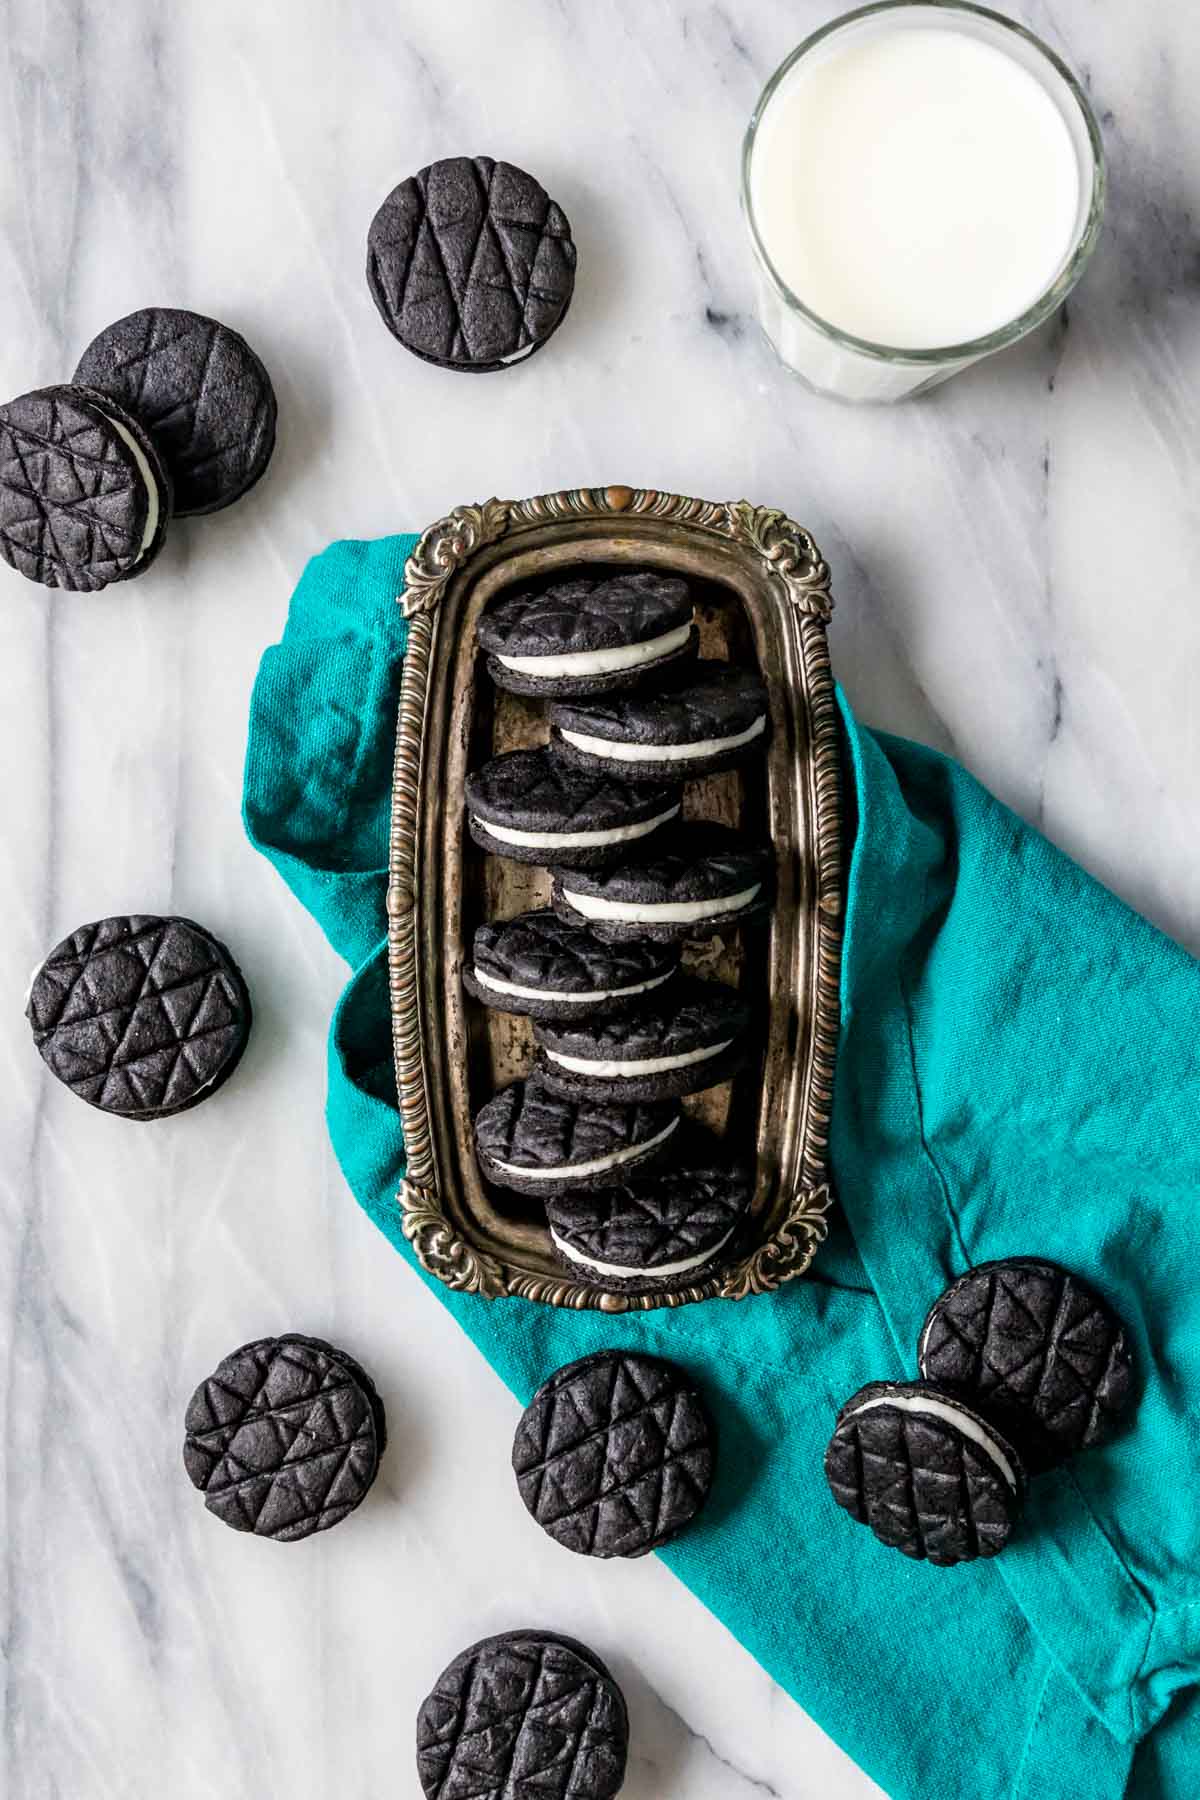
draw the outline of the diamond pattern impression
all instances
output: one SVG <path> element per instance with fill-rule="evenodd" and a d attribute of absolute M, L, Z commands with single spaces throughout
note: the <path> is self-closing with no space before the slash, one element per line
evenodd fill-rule
<path fill-rule="evenodd" d="M 112 326 L 85 355 L 75 378 L 114 394 L 152 433 L 170 467 L 175 486 L 175 512 L 180 515 L 206 512 L 224 505 L 250 485 L 274 439 L 275 403 L 267 376 L 239 336 L 215 320 L 181 310 L 149 308 Z"/>
<path fill-rule="evenodd" d="M 835 1500 L 860 1523 L 868 1525 L 882 1542 L 911 1558 L 944 1566 L 997 1554 L 1009 1539 L 1014 1501 L 1002 1479 L 981 1450 L 941 1421 L 879 1406 L 840 1425 L 830 1443 L 824 1466 Z"/>
<path fill-rule="evenodd" d="M 269 1339 L 234 1352 L 194 1394 L 186 1415 L 185 1465 L 193 1484 L 204 1491 L 207 1509 L 236 1529 L 284 1541 L 299 1539 L 336 1524 L 361 1501 L 376 1471 L 379 1452 L 375 1419 L 367 1394 L 345 1365 L 327 1351 L 302 1341 Z"/>
<path fill-rule="evenodd" d="M 59 389 L 28 395 L 0 410 L 0 546 L 5 559 L 23 575 L 44 585 L 69 591 L 94 592 L 127 574 L 140 557 L 147 502 L 145 486 L 132 457 L 119 438 L 87 408 Z"/>
<path fill-rule="evenodd" d="M 555 324 L 570 298 L 576 255 L 565 217 L 535 181 L 509 165 L 478 157 L 438 164 L 402 185 L 385 205 L 389 226 L 373 241 L 369 273 L 404 341 L 435 360 L 480 364 L 515 357 L 541 340 Z"/>
<path fill-rule="evenodd" d="M 418 1718 L 418 1771 L 425 1795 L 431 1800 L 608 1800 L 622 1785 L 626 1759 L 626 1725 L 623 1706 L 612 1685 L 565 1644 L 532 1636 L 491 1642 L 464 1653 L 444 1672 Z"/>
<path fill-rule="evenodd" d="M 552 1227 L 575 1247 L 599 1261 L 651 1271 L 659 1264 L 670 1264 L 695 1255 L 727 1236 L 740 1221 L 747 1197 L 747 1182 L 724 1168 L 711 1175 L 704 1170 L 685 1167 L 650 1179 L 592 1192 L 572 1192 L 548 1202 Z"/>
<path fill-rule="evenodd" d="M 640 1556 L 669 1540 L 694 1517 L 706 1500 L 713 1474 L 712 1430 L 701 1400 L 671 1364 L 627 1353 L 602 1353 L 561 1369 L 535 1396 L 517 1429 L 512 1463 L 524 1505 L 549 1535 L 569 1550 L 598 1557 Z"/>
<path fill-rule="evenodd" d="M 1132 1363 L 1122 1325 L 1084 1282 L 1051 1264 L 1018 1262 L 972 1271 L 953 1286 L 931 1314 L 920 1354 L 926 1378 L 970 1392 L 979 1405 L 1022 1442 L 1031 1436 L 1040 1441 L 1042 1462 L 1105 1442 L 1132 1396 Z"/>
<path fill-rule="evenodd" d="M 214 1081 L 243 1043 L 246 1024 L 244 997 L 215 941 L 183 920 L 138 915 L 106 920 L 80 928 L 52 952 L 35 979 L 28 1006 L 36 1044 L 54 1074 L 89 1103 L 118 1114 L 146 1115 L 183 1106 Z"/>

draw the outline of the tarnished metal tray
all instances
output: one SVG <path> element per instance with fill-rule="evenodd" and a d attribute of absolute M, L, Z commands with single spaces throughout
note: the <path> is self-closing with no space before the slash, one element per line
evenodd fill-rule
<path fill-rule="evenodd" d="M 407 1173 L 399 1197 L 404 1231 L 426 1269 L 453 1287 L 478 1293 L 616 1311 L 767 1292 L 806 1269 L 826 1232 L 828 1124 L 838 1021 L 838 975 L 842 897 L 839 852 L 839 753 L 825 628 L 831 611 L 828 570 L 809 534 L 776 510 L 614 486 L 461 507 L 426 531 L 408 563 L 402 604 L 409 623 L 397 728 L 388 898 L 390 990 L 399 1103 L 407 1149 Z M 766 761 L 688 787 L 685 812 L 738 825 L 775 846 L 777 885 L 772 924 L 725 943 L 715 939 L 688 950 L 692 966 L 745 989 L 758 1017 L 757 1056 L 737 1079 L 684 1104 L 722 1136 L 732 1134 L 758 1165 L 752 1216 L 734 1260 L 714 1278 L 638 1295 L 573 1279 L 556 1260 L 537 1203 L 485 1184 L 473 1156 L 471 1118 L 496 1089 L 528 1070 L 532 1046 L 528 1021 L 481 1007 L 464 991 L 459 974 L 477 923 L 546 902 L 549 883 L 544 871 L 484 854 L 465 833 L 462 790 L 468 769 L 500 750 L 545 741 L 544 707 L 493 688 L 475 644 L 475 624 L 482 607 L 504 589 L 560 579 L 567 572 L 625 565 L 670 569 L 688 576 L 696 592 L 702 652 L 758 666 L 770 692 L 771 736 Z"/>

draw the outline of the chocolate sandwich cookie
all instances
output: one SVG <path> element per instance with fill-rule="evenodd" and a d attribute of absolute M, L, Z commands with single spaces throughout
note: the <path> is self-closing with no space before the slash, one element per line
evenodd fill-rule
<path fill-rule="evenodd" d="M 233 1073 L 247 1044 L 252 1021 L 251 1002 L 243 977 L 227 948 L 203 927 L 187 919 L 132 914 L 84 925 L 55 947 L 33 978 L 26 1010 L 38 1050 L 52 1073 L 75 1093 L 100 1110 L 135 1120 L 159 1119 L 181 1113 L 213 1095 Z"/>
<path fill-rule="evenodd" d="M 550 1091 L 569 1097 L 624 1103 L 659 1100 L 701 1091 L 727 1080 L 745 1061 L 750 1010 L 737 991 L 726 985 L 681 975 L 660 994 L 651 994 L 642 1003 L 606 1018 L 580 1021 L 540 1021 L 534 1028 L 540 1074 Z"/>
<path fill-rule="evenodd" d="M 547 342 L 566 315 L 573 293 L 577 255 L 567 218 L 533 177 L 513 165 L 487 157 L 455 157 L 436 162 L 401 183 L 384 199 L 368 231 L 367 281 L 377 308 L 388 330 L 412 353 L 443 368 L 477 372 L 500 370 L 526 358 Z"/>
<path fill-rule="evenodd" d="M 598 1656 L 576 1640 L 539 1630 L 512 1630 L 477 1643 L 460 1653 L 445 1669 L 417 1713 L 417 1770 L 425 1800 L 529 1800 L 613 1800 L 623 1786 L 628 1754 L 629 1725 L 625 1702 L 619 1686 Z"/>
<path fill-rule="evenodd" d="M 923 1328 L 918 1351 L 921 1375 L 959 1393 L 984 1411 L 1017 1444 L 1027 1465 L 1035 1472 L 1053 1467 L 1075 1453 L 1102 1444 L 1116 1431 L 1133 1398 L 1133 1358 L 1123 1325 L 1108 1304 L 1083 1280 L 1053 1263 L 1034 1258 L 1013 1258 L 981 1264 L 955 1281 L 933 1306 Z"/>
<path fill-rule="evenodd" d="M 511 1458 L 522 1500 L 531 1515 L 556 1542 L 579 1554 L 604 1558 L 642 1556 L 675 1538 L 703 1508 L 712 1484 L 715 1461 L 714 1429 L 705 1404 L 682 1370 L 661 1358 L 609 1349 L 560 1367 L 537 1391 L 518 1425 Z"/>
<path fill-rule="evenodd" d="M 725 663 L 699 661 L 682 680 L 665 690 L 641 691 L 608 698 L 556 703 L 550 708 L 551 745 L 572 766 L 594 770 L 606 769 L 633 781 L 661 782 L 664 778 L 691 779 L 716 774 L 761 753 L 767 741 L 768 703 L 765 686 L 754 672 Z"/>
<path fill-rule="evenodd" d="M 215 512 L 241 497 L 259 480 L 270 460 L 275 442 L 277 406 L 270 377 L 259 357 L 239 333 L 211 318 L 182 309 L 154 307 L 137 310 L 104 329 L 84 351 L 74 379 L 105 394 L 143 423 L 169 470 L 174 490 L 174 513 L 178 516 Z"/>
<path fill-rule="evenodd" d="M 497 685 L 523 695 L 553 697 L 592 695 L 631 688 L 693 659 L 698 640 L 690 591 L 684 579 L 643 570 L 595 579 L 580 577 L 538 591 L 520 591 L 497 599 L 480 615 L 477 638 L 487 655 L 488 672 Z"/>
<path fill-rule="evenodd" d="M 487 851 L 519 861 L 545 864 L 553 862 L 570 869 L 601 868 L 621 858 L 629 850 L 680 817 L 682 796 L 679 787 L 632 785 L 618 776 L 571 769 L 545 747 L 508 752 L 496 757 L 468 776 L 465 786 L 468 828 L 474 841 Z"/>
<path fill-rule="evenodd" d="M 729 1156 L 710 1134 L 691 1127 L 679 1142 L 668 1164 L 652 1173 L 589 1192 L 574 1190 L 547 1198 L 546 1207 L 551 1239 L 564 1266 L 614 1287 L 641 1290 L 679 1279 L 700 1280 L 731 1256 L 755 1190 L 752 1166 Z"/>
<path fill-rule="evenodd" d="M 564 863 L 552 867 L 552 904 L 560 919 L 582 926 L 607 943 L 642 937 L 661 942 L 674 942 L 728 932 L 769 912 L 772 889 L 772 856 L 769 847 L 751 842 L 730 828 L 704 821 L 674 826 L 659 844 L 633 848 L 612 866 L 596 870 L 569 869 Z"/>
<path fill-rule="evenodd" d="M 483 1174 L 496 1184 L 543 1197 L 575 1187 L 593 1188 L 650 1168 L 670 1152 L 681 1116 L 676 1103 L 617 1106 L 571 1100 L 552 1093 L 536 1070 L 526 1080 L 509 1086 L 484 1105 L 474 1120 L 476 1152 Z"/>
<path fill-rule="evenodd" d="M 835 1500 L 860 1523 L 868 1525 L 880 1541 L 914 1559 L 945 1566 L 996 1555 L 1008 1541 L 1023 1502 L 1026 1477 L 1018 1452 L 995 1426 L 951 1391 L 926 1382 L 877 1382 L 866 1385 L 842 1407 L 825 1458 L 825 1473 Z"/>
<path fill-rule="evenodd" d="M 508 920 L 484 923 L 475 932 L 469 966 L 462 971 L 464 984 L 472 995 L 488 1007 L 543 1020 L 567 1020 L 607 1016 L 638 1003 L 670 983 L 679 961 L 678 948 L 641 941 L 619 946 L 606 945 L 586 931 L 563 923 L 552 910 L 543 908 Z"/>
<path fill-rule="evenodd" d="M 31 392 L 0 406 L 0 556 L 23 575 L 48 587 L 78 592 L 93 592 L 146 571 L 162 546 L 172 508 L 171 482 L 158 450 L 143 425 L 111 397 L 83 387 L 62 385 Z"/>
<path fill-rule="evenodd" d="M 187 1408 L 183 1457 L 190 1480 L 204 1493 L 206 1508 L 232 1528 L 283 1541 L 294 1541 L 335 1525 L 360 1504 L 374 1480 L 386 1442 L 384 1407 L 369 1376 L 352 1357 L 322 1340 L 287 1334 L 250 1343 L 228 1355 L 196 1390 Z"/>

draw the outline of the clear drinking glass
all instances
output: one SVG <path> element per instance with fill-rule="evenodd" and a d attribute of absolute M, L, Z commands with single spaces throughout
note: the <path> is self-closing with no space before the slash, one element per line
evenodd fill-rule
<path fill-rule="evenodd" d="M 836 18 L 801 43 L 778 68 L 765 87 L 749 125 L 743 145 L 741 189 L 742 205 L 755 257 L 759 319 L 766 336 L 784 365 L 815 391 L 850 401 L 882 402 L 899 400 L 932 387 L 974 362 L 1013 343 L 1041 324 L 1066 298 L 1084 270 L 1099 233 L 1105 196 L 1105 167 L 1098 125 L 1088 101 L 1070 70 L 1049 48 L 1017 22 L 965 0 L 882 0 Z M 967 33 L 1001 50 L 1033 75 L 1059 112 L 1067 128 L 1079 167 L 1079 202 L 1073 237 L 1057 274 L 1038 299 L 1010 322 L 980 337 L 931 349 L 899 348 L 857 337 L 818 315 L 780 276 L 763 241 L 753 203 L 752 169 L 757 133 L 766 114 L 802 61 L 820 53 L 832 38 L 896 28 L 914 26 Z"/>

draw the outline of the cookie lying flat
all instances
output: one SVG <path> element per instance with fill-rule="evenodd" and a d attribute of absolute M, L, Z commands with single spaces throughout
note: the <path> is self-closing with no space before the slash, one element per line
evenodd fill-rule
<path fill-rule="evenodd" d="M 106 394 L 139 419 L 151 435 L 169 471 L 174 489 L 174 513 L 179 516 L 215 512 L 243 496 L 263 475 L 274 450 L 277 408 L 272 382 L 261 360 L 239 333 L 215 320 L 183 309 L 151 307 L 136 311 L 105 328 L 84 351 L 74 379 Z"/>
<path fill-rule="evenodd" d="M 511 751 L 496 757 L 468 777 L 465 786 L 469 834 L 484 850 L 519 861 L 545 864 L 553 861 L 570 868 L 599 868 L 611 863 L 679 817 L 682 799 L 678 787 L 633 785 L 616 776 L 570 769 L 547 748 Z"/>
<path fill-rule="evenodd" d="M 511 164 L 486 157 L 455 157 L 436 162 L 398 185 L 378 209 L 368 232 L 367 278 L 372 296 L 387 329 L 412 353 L 445 369 L 494 372 L 526 358 L 546 343 L 565 317 L 575 287 L 576 251 L 566 216 L 534 178 Z"/>
<path fill-rule="evenodd" d="M 1133 1359 L 1123 1325 L 1106 1302 L 1080 1278 L 1044 1259 L 1016 1258 L 979 1265 L 960 1278 L 934 1303 L 918 1344 L 921 1375 L 953 1389 L 983 1410 L 1017 1443 L 1030 1469 L 1051 1468 L 1072 1454 L 1105 1442 L 1116 1430 L 1133 1397 Z"/>
<path fill-rule="evenodd" d="M 842 1407 L 825 1458 L 825 1473 L 835 1500 L 860 1523 L 868 1525 L 880 1541 L 912 1558 L 946 1566 L 996 1555 L 1006 1545 L 1023 1503 L 1026 1476 L 1017 1451 L 994 1426 L 951 1392 L 926 1382 L 875 1382 L 861 1389 Z"/>
<path fill-rule="evenodd" d="M 426 1800 L 582 1800 L 613 1800 L 623 1786 L 628 1752 L 629 1723 L 623 1694 L 607 1668 L 594 1653 L 575 1640 L 538 1630 L 515 1630 L 481 1641 L 460 1653 L 443 1672 L 418 1711 L 417 1732 L 417 1771 Z"/>
<path fill-rule="evenodd" d="M 547 1198 L 546 1209 L 551 1239 L 562 1262 L 576 1274 L 581 1270 L 612 1287 L 644 1289 L 684 1276 L 699 1280 L 730 1255 L 754 1193 L 754 1173 L 749 1164 L 730 1157 L 710 1134 L 692 1127 L 679 1142 L 668 1163 L 652 1173 L 591 1192 L 570 1191 Z"/>
<path fill-rule="evenodd" d="M 678 825 L 658 844 L 628 853 L 611 867 L 596 872 L 552 866 L 554 911 L 567 922 L 582 925 L 607 943 L 642 937 L 661 942 L 675 942 L 730 931 L 769 912 L 773 861 L 769 848 L 751 842 L 729 827 L 700 822 Z"/>
<path fill-rule="evenodd" d="M 35 391 L 0 406 L 0 557 L 28 578 L 51 588 L 90 593 L 145 572 L 162 547 L 172 506 L 171 482 L 158 451 L 144 427 L 112 398 L 81 387 L 64 385 Z"/>
<path fill-rule="evenodd" d="M 550 710 L 551 742 L 557 754 L 577 768 L 608 769 L 632 781 L 660 781 L 666 778 L 693 779 L 721 772 L 761 753 L 767 741 L 768 707 L 766 688 L 754 672 L 724 663 L 698 661 L 684 680 L 663 691 L 641 691 L 608 699 L 555 703 Z"/>
<path fill-rule="evenodd" d="M 559 1368 L 534 1395 L 515 1432 L 512 1462 L 522 1500 L 533 1518 L 555 1541 L 576 1553 L 603 1558 L 641 1556 L 675 1538 L 701 1510 L 709 1494 L 714 1472 L 714 1430 L 704 1403 L 682 1370 L 662 1359 L 628 1351 L 602 1351 Z"/>
<path fill-rule="evenodd" d="M 605 945 L 589 933 L 564 923 L 550 909 L 544 909 L 481 925 L 475 933 L 470 964 L 462 973 L 467 990 L 486 1006 L 543 1020 L 604 1017 L 631 1006 L 670 982 L 680 959 L 676 948 L 641 941 L 622 946 Z"/>
<path fill-rule="evenodd" d="M 734 988 L 681 975 L 660 994 L 652 995 L 636 1006 L 601 1020 L 538 1022 L 533 1035 L 539 1048 L 538 1067 L 548 1089 L 566 1096 L 623 1103 L 659 1100 L 701 1091 L 728 1079 L 745 1060 L 750 1009 Z"/>
<path fill-rule="evenodd" d="M 288 1334 L 249 1343 L 225 1358 L 195 1392 L 186 1411 L 184 1461 L 190 1479 L 204 1494 L 206 1508 L 233 1529 L 291 1542 L 333 1526 L 361 1503 L 375 1478 L 387 1438 L 383 1405 L 369 1377 L 353 1358 L 321 1340 Z"/>
<path fill-rule="evenodd" d="M 497 1184 L 542 1197 L 573 1187 L 595 1187 L 651 1167 L 666 1155 L 681 1121 L 676 1104 L 617 1106 L 571 1100 L 552 1094 L 536 1071 L 525 1080 L 502 1090 L 479 1111 L 474 1126 L 477 1156 L 484 1175 Z"/>
<path fill-rule="evenodd" d="M 174 1116 L 212 1096 L 232 1074 L 246 1046 L 252 1022 L 250 998 L 242 976 L 225 945 L 192 920 L 144 915 L 114 917 L 81 927 L 52 951 L 33 979 L 26 1010 L 38 1050 L 52 1073 L 75 1093 L 98 1109 L 126 1118 L 144 1120 Z"/>
<path fill-rule="evenodd" d="M 694 658 L 697 640 L 690 589 L 682 578 L 641 571 L 595 579 L 577 578 L 540 591 L 524 591 L 501 597 L 484 611 L 477 626 L 477 639 L 488 656 L 487 669 L 497 685 L 520 694 L 545 697 L 590 695 L 632 688 Z"/>

